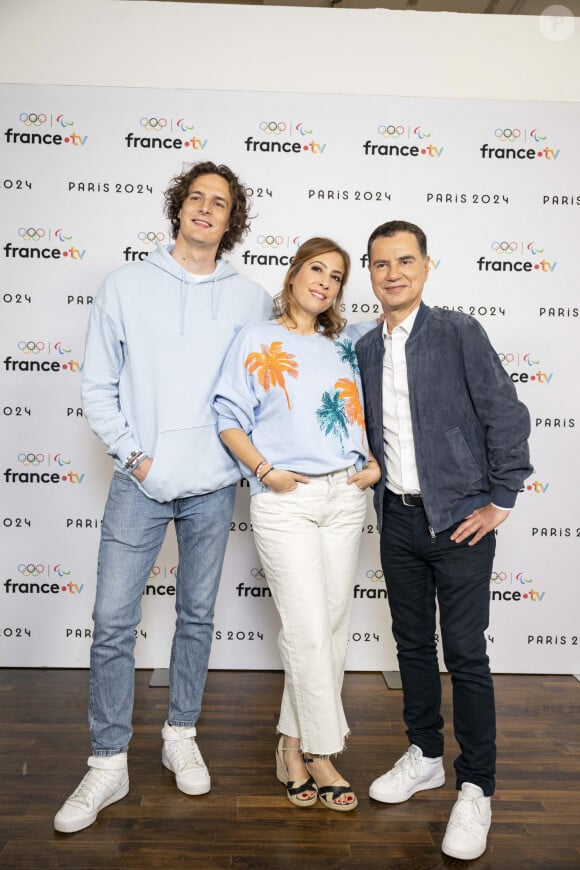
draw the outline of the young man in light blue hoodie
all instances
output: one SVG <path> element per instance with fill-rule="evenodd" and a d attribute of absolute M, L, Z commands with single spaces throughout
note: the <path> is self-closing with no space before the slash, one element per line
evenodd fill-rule
<path fill-rule="evenodd" d="M 242 239 L 249 226 L 247 197 L 243 187 L 230 168 L 203 161 L 172 180 L 164 199 L 175 243 L 169 250 L 160 247 L 142 262 L 125 265 L 108 276 L 95 299 L 88 329 L 82 386 L 83 409 L 89 423 L 116 462 L 104 515 L 98 561 L 93 640 L 91 649 L 89 720 L 92 742 L 88 773 L 55 816 L 54 828 L 68 834 L 92 825 L 101 809 L 125 797 L 129 789 L 127 761 L 134 695 L 134 630 L 141 619 L 140 599 L 171 520 L 175 525 L 179 556 L 176 583 L 176 625 L 171 652 L 169 711 L 163 730 L 162 764 L 175 774 L 177 787 L 187 794 L 204 794 L 210 790 L 210 776 L 195 740 L 212 639 L 214 609 L 239 477 L 238 467 L 220 444 L 211 399 L 221 362 L 235 334 L 243 325 L 270 317 L 272 299 L 256 284 L 240 275 L 221 255 Z"/>

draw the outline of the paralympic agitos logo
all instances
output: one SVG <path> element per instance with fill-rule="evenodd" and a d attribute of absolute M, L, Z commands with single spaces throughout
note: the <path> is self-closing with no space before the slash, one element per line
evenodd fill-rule
<path fill-rule="evenodd" d="M 19 116 L 19 130 L 9 127 L 3 132 L 7 144 L 26 145 L 45 145 L 81 147 L 86 144 L 89 137 L 74 130 L 75 122 L 68 115 L 62 114 L 55 115 L 39 112 L 22 112 Z"/>
<path fill-rule="evenodd" d="M 85 477 L 85 473 L 75 471 L 70 467 L 73 461 L 60 452 L 55 454 L 31 450 L 18 453 L 15 461 L 19 467 L 15 470 L 10 467 L 4 470 L 3 475 L 5 484 L 55 484 L 66 483 L 76 485 L 81 484 Z"/>
<path fill-rule="evenodd" d="M 17 341 L 17 350 L 20 358 L 14 358 L 10 355 L 6 356 L 2 362 L 4 370 L 10 373 L 20 372 L 29 373 L 33 372 L 58 373 L 81 373 L 84 364 L 72 357 L 73 350 L 67 343 L 60 340 L 54 341 L 47 339 L 30 337 Z"/>
<path fill-rule="evenodd" d="M 129 131 L 124 138 L 126 148 L 138 148 L 150 150 L 180 150 L 184 148 L 193 151 L 201 151 L 205 149 L 208 143 L 208 139 L 202 136 L 191 121 L 183 117 L 176 119 L 153 115 L 145 115 L 138 119 L 138 136 Z"/>

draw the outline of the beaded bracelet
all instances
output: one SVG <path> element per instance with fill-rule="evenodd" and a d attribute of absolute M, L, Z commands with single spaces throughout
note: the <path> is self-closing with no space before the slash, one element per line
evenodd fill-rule
<path fill-rule="evenodd" d="M 130 473 L 133 474 L 136 469 L 145 459 L 149 458 L 147 454 L 145 453 L 141 453 L 143 454 L 139 455 L 134 463 L 130 468 Z"/>
<path fill-rule="evenodd" d="M 124 469 L 129 470 L 137 458 L 142 455 L 143 451 L 132 451 L 129 455 L 124 464 Z"/>
<path fill-rule="evenodd" d="M 259 470 L 265 465 L 268 464 L 266 459 L 262 459 L 258 464 L 254 470 L 254 476 L 258 477 Z"/>

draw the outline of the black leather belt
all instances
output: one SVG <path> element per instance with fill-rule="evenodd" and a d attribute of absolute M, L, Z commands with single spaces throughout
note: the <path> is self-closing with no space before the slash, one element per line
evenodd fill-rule
<path fill-rule="evenodd" d="M 390 490 L 387 490 L 390 496 L 397 499 L 400 499 L 403 504 L 408 507 L 423 507 L 423 500 L 421 494 L 415 494 L 407 493 L 399 494 L 395 493 Z"/>

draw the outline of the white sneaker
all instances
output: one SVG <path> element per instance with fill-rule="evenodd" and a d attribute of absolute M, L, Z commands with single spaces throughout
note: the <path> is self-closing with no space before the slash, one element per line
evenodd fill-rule
<path fill-rule="evenodd" d="M 94 823 L 100 810 L 125 797 L 129 790 L 129 781 L 127 763 L 127 753 L 119 753 L 112 756 L 90 756 L 87 763 L 90 769 L 81 781 L 78 787 L 67 799 L 54 818 L 54 828 L 61 833 L 72 833 L 83 829 Z"/>
<path fill-rule="evenodd" d="M 195 740 L 196 732 L 195 726 L 187 727 L 179 727 L 171 726 L 166 722 L 162 731 L 163 742 L 162 759 L 163 765 L 175 774 L 177 787 L 183 792 L 190 795 L 200 795 L 209 792 L 211 787 L 211 781 L 209 773 Z"/>
<path fill-rule="evenodd" d="M 477 858 L 485 852 L 487 843 L 487 836 L 491 821 L 491 804 L 490 797 L 484 796 L 481 788 L 471 783 L 465 782 L 462 787 L 451 813 L 442 844 L 442 851 L 448 856 L 464 860 L 472 860 Z"/>
<path fill-rule="evenodd" d="M 422 751 L 417 745 L 411 745 L 408 751 L 397 761 L 392 769 L 372 782 L 369 789 L 369 796 L 375 800 L 387 803 L 397 803 L 407 801 L 415 792 L 441 787 L 445 781 L 445 776 L 442 757 L 434 758 L 428 758 L 424 756 Z"/>

